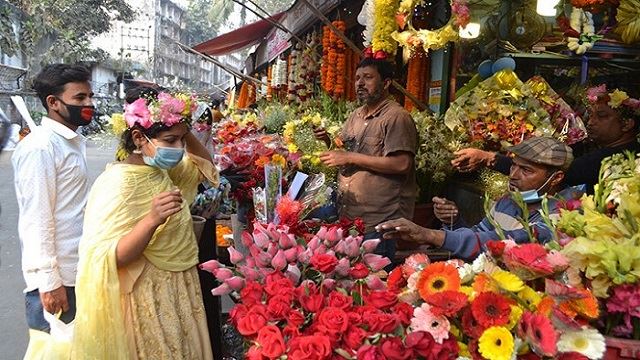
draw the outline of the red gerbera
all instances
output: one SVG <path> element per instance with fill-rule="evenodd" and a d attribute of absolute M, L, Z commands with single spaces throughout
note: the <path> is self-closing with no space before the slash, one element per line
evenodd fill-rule
<path fill-rule="evenodd" d="M 530 280 L 548 275 L 553 274 L 554 270 L 553 266 L 546 260 L 547 251 L 542 245 L 535 243 L 530 243 L 513 247 L 507 251 L 504 252 L 503 259 L 509 270 L 517 275 L 524 280 Z"/>
<path fill-rule="evenodd" d="M 490 292 L 484 292 L 477 296 L 471 304 L 471 309 L 474 317 L 480 325 L 486 328 L 494 326 L 500 326 L 508 324 L 511 311 L 509 303 L 506 298 L 498 294 Z"/>
<path fill-rule="evenodd" d="M 500 257 L 502 256 L 505 249 L 506 245 L 504 241 L 496 240 L 491 240 L 486 243 L 486 245 L 489 251 L 493 257 Z"/>
<path fill-rule="evenodd" d="M 389 290 L 398 293 L 405 285 L 406 287 L 407 282 L 403 275 L 402 269 L 399 267 L 395 267 L 390 273 L 387 279 L 387 286 Z"/>
<path fill-rule="evenodd" d="M 434 316 L 438 316 L 442 315 L 447 316 L 452 316 L 466 306 L 467 302 L 467 297 L 465 294 L 455 291 L 442 291 L 444 292 L 437 293 L 428 298 L 427 301 L 432 306 L 430 310 Z"/>
<path fill-rule="evenodd" d="M 557 351 L 557 347 L 558 335 L 549 318 L 539 314 L 535 314 L 527 311 L 522 316 L 520 322 L 519 333 L 537 354 L 552 357 L 556 355 Z"/>
<path fill-rule="evenodd" d="M 477 322 L 472 313 L 470 306 L 469 306 L 462 310 L 462 329 L 465 334 L 473 339 L 478 339 L 482 334 L 484 330 L 482 326 Z M 477 340 L 476 342 L 476 350 L 477 348 Z"/>

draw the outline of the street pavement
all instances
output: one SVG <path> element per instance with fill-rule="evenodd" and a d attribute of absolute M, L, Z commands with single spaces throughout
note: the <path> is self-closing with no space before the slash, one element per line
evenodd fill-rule
<path fill-rule="evenodd" d="M 10 160 L 13 151 L 3 151 L 0 155 L 0 203 L 1 207 L 0 220 L 0 334 L 2 334 L 0 342 L 0 359 L 7 360 L 22 359 L 28 343 L 28 332 L 25 319 L 23 290 L 25 286 L 21 271 L 20 246 L 17 229 L 18 217 L 18 210 L 13 183 L 13 173 Z M 87 159 L 90 185 L 104 169 L 107 163 L 113 161 L 115 150 L 117 144 L 113 139 L 103 136 L 87 143 Z"/>

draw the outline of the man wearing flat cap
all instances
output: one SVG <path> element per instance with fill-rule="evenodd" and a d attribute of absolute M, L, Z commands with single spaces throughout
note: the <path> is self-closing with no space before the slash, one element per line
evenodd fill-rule
<path fill-rule="evenodd" d="M 584 190 L 576 187 L 564 188 L 563 182 L 565 173 L 573 159 L 572 149 L 556 139 L 548 137 L 534 137 L 508 149 L 514 156 L 509 176 L 509 193 L 497 201 L 491 209 L 491 217 L 503 231 L 505 236 L 519 243 L 529 242 L 529 235 L 519 219 L 523 217 L 523 211 L 513 199 L 513 193 L 518 192 L 526 204 L 529 216 L 527 220 L 538 241 L 544 243 L 552 238 L 551 231 L 543 220 L 540 212 L 542 197 L 549 196 L 549 209 L 551 213 L 559 211 L 557 202 L 579 198 Z M 448 221 L 443 221 L 444 226 L 442 230 L 429 229 L 421 227 L 405 219 L 391 220 L 378 225 L 376 229 L 384 233 L 385 238 L 398 238 L 432 246 L 451 252 L 453 257 L 469 260 L 473 259 L 483 252 L 485 242 L 501 239 L 495 228 L 487 217 L 475 226 L 469 227 L 457 215 L 457 207 L 452 203 L 454 208 Z"/>

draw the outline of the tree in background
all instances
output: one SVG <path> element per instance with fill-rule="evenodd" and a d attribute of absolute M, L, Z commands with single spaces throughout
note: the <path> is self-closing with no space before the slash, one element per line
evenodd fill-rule
<path fill-rule="evenodd" d="M 227 21 L 231 14 L 233 14 L 235 2 L 232 0 L 223 0 L 219 1 L 214 1 L 210 6 L 209 16 L 211 23 L 218 27 L 218 28 Z M 293 0 L 250 0 L 272 15 L 287 9 L 293 2 Z M 242 26 L 246 24 L 247 11 L 245 7 L 240 6 L 239 12 L 240 24 Z M 261 15 L 264 16 L 265 14 L 259 10 L 248 0 L 238 0 L 242 3 L 247 5 Z M 200 0 L 191 0 L 195 2 Z"/>
<path fill-rule="evenodd" d="M 135 11 L 123 0 L 9 0 L 8 2 L 0 1 L 0 15 L 3 19 L 0 23 L 0 48 L 9 55 L 20 53 L 25 57 L 30 69 L 38 68 L 38 65 L 54 61 L 74 62 L 87 61 L 103 61 L 106 57 L 106 53 L 101 50 L 95 50 L 90 47 L 90 39 L 111 29 L 112 22 L 116 20 L 128 22 L 134 19 Z M 6 15 L 12 13 L 20 18 L 20 27 L 17 34 Z M 22 13 L 16 12 L 15 8 L 19 9 Z"/>

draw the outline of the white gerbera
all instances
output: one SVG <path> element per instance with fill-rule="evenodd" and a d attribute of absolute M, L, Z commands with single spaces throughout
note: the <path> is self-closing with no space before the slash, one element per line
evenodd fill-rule
<path fill-rule="evenodd" d="M 591 359 L 601 359 L 606 349 L 605 340 L 604 336 L 596 330 L 592 328 L 584 328 L 580 331 L 569 331 L 562 334 L 557 344 L 559 352 L 577 352 Z"/>

